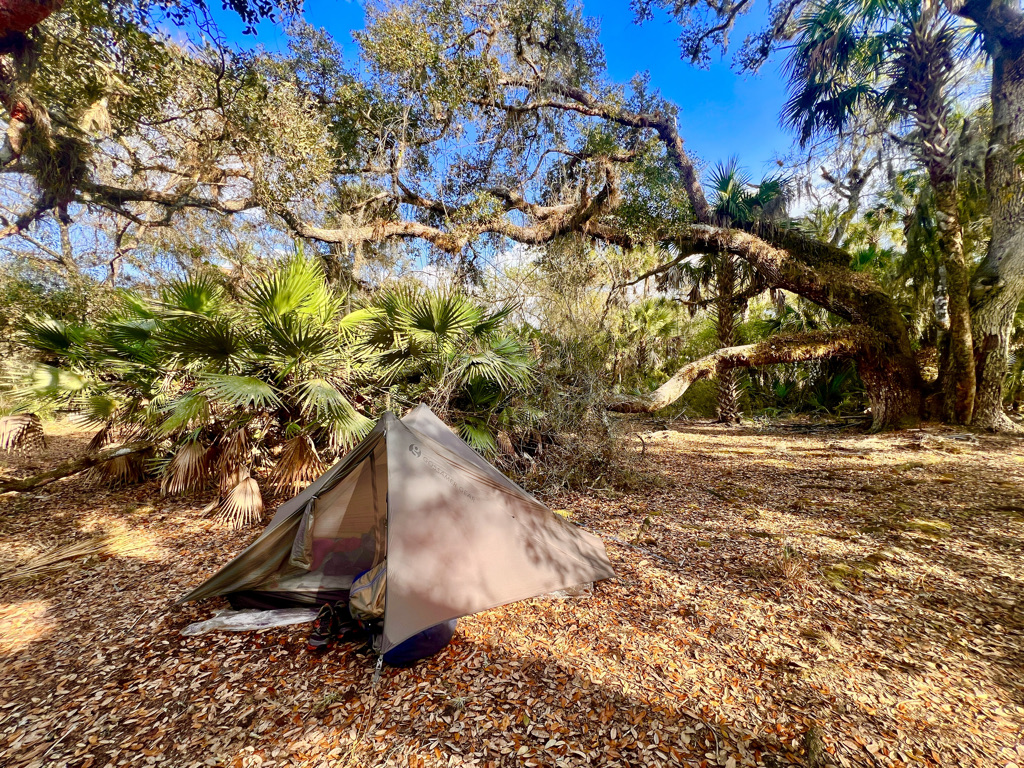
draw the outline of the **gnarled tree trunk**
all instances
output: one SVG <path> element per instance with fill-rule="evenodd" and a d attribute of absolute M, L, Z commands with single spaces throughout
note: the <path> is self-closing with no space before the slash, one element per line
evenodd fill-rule
<path fill-rule="evenodd" d="M 1016 427 L 1003 410 L 1003 386 L 1007 368 L 1008 344 L 1016 308 L 1024 297 L 1024 110 L 1024 14 L 1018 4 L 991 0 L 945 0 L 950 10 L 977 23 L 992 61 L 991 101 L 992 105 L 992 129 L 986 161 L 985 174 L 992 228 L 989 250 L 985 260 L 976 272 L 971 292 L 972 318 L 977 384 L 973 427 L 1000 431 L 1016 431 Z"/>
<path fill-rule="evenodd" d="M 978 387 L 973 425 L 980 428 L 1003 431 L 1016 429 L 1003 410 L 1003 386 L 1007 368 L 1008 345 L 1016 310 L 1024 295 L 1024 149 L 1024 43 L 1015 50 L 1002 45 L 993 57 L 992 103 L 993 107 L 993 126 L 986 166 L 986 185 L 992 222 L 992 236 L 987 256 L 977 273 L 972 291 L 975 305 L 973 317 Z"/>

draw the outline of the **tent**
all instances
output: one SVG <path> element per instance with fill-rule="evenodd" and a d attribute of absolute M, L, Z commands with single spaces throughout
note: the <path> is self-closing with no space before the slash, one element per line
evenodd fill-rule
<path fill-rule="evenodd" d="M 178 602 L 225 595 L 235 608 L 309 606 L 346 599 L 353 579 L 387 558 L 382 653 L 428 628 L 452 619 L 523 599 L 615 576 L 601 540 L 559 517 L 478 455 L 423 404 L 400 420 L 387 412 L 363 441 L 314 483 L 279 508 L 266 531 L 230 563 Z"/>

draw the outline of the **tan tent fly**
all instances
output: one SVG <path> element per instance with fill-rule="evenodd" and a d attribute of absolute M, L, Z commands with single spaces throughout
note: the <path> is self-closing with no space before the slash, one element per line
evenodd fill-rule
<path fill-rule="evenodd" d="M 387 560 L 382 652 L 441 622 L 543 594 L 615 576 L 601 540 L 558 516 L 484 460 L 422 404 L 401 420 L 387 412 L 359 445 L 301 493 L 281 506 L 263 534 L 214 576 L 178 601 L 185 602 L 224 594 L 235 607 L 270 608 L 347 601 L 353 579 Z"/>

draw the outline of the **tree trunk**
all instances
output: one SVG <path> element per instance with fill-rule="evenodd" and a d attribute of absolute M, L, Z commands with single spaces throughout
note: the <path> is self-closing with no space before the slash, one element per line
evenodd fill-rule
<path fill-rule="evenodd" d="M 938 224 L 938 243 L 945 275 L 949 328 L 944 332 L 945 364 L 942 369 L 943 419 L 949 423 L 970 424 L 975 406 L 976 386 L 975 365 L 969 301 L 970 281 L 970 268 L 964 255 L 956 178 L 937 178 L 932 174 Z"/>
<path fill-rule="evenodd" d="M 6 480 L 0 480 L 0 493 L 15 492 L 23 492 L 43 486 L 72 475 L 77 474 L 90 468 L 114 459 L 147 450 L 153 447 L 153 442 L 143 441 L 128 444 L 96 453 L 89 454 L 66 462 L 55 468 L 24 479 Z"/>
<path fill-rule="evenodd" d="M 1016 310 L 1024 295 L 1024 165 L 1020 162 L 1024 142 L 1024 17 L 1019 4 L 986 0 L 944 0 L 949 10 L 976 23 L 992 61 L 991 101 L 992 105 L 992 129 L 985 166 L 986 186 L 992 230 L 987 256 L 976 272 L 971 291 L 972 319 L 977 382 L 973 427 L 999 431 L 1018 431 L 1003 409 L 1003 387 L 1007 369 L 1008 345 Z"/>
<path fill-rule="evenodd" d="M 1021 149 L 1024 145 L 1024 45 L 1013 48 L 998 45 L 993 52 L 992 103 L 993 125 L 986 165 L 986 185 L 992 222 L 992 234 L 988 254 L 977 272 L 972 292 L 975 306 L 973 319 L 977 377 L 977 397 L 973 425 L 982 429 L 1015 431 L 1016 427 L 1005 414 L 1003 407 L 1003 387 L 1007 368 L 1008 346 L 1016 310 L 1024 295 L 1024 167 L 1021 163 Z"/>
<path fill-rule="evenodd" d="M 900 53 L 902 66 L 908 74 L 905 89 L 921 138 L 918 148 L 928 172 L 936 209 L 940 266 L 945 290 L 947 325 L 943 324 L 943 352 L 940 379 L 943 395 L 942 416 L 946 422 L 970 424 L 975 400 L 975 369 L 969 301 L 970 269 L 964 253 L 954 141 L 948 129 L 952 117 L 947 87 L 952 63 L 940 53 L 946 49 L 942 39 L 945 29 L 937 0 L 923 0 L 919 19 L 913 24 L 905 46 Z"/>
<path fill-rule="evenodd" d="M 872 411 L 873 430 L 903 427 L 920 419 L 921 381 L 914 357 L 897 353 L 872 329 L 862 326 L 852 326 L 832 331 L 773 337 L 759 343 L 722 349 L 682 367 L 671 379 L 649 395 L 631 398 L 621 398 L 608 403 L 609 410 L 628 413 L 653 412 L 665 407 L 681 397 L 695 381 L 715 376 L 726 370 L 831 358 L 854 359 L 867 388 Z"/>
<path fill-rule="evenodd" d="M 872 432 L 887 429 L 897 429 L 911 426 L 920 420 L 923 406 L 922 385 L 919 369 L 914 359 L 898 356 L 880 355 L 877 349 L 869 348 L 855 358 L 858 372 L 866 387 L 872 415 Z"/>
<path fill-rule="evenodd" d="M 716 291 L 716 328 L 720 350 L 735 346 L 735 311 L 734 300 L 736 269 L 734 258 L 731 254 L 723 253 L 717 258 L 715 275 Z M 737 371 L 733 368 L 724 368 L 718 371 L 717 382 L 717 421 L 730 424 L 739 423 L 740 417 L 737 383 Z"/>

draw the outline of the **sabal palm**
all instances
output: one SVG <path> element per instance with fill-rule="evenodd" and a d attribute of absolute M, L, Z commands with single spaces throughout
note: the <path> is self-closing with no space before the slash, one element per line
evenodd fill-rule
<path fill-rule="evenodd" d="M 974 397 L 974 361 L 968 296 L 970 269 L 964 251 L 958 187 L 959 180 L 957 127 L 960 122 L 953 110 L 956 71 L 968 59 L 973 38 L 970 28 L 935 0 L 829 0 L 815 4 L 799 19 L 794 53 L 789 60 L 791 96 L 783 111 L 784 121 L 798 128 L 803 144 L 816 135 L 839 136 L 863 115 L 888 128 L 909 121 L 915 128 L 907 137 L 928 172 L 937 218 L 938 243 L 948 286 L 949 314 L 949 365 L 944 373 L 947 418 L 969 423 Z"/>
<path fill-rule="evenodd" d="M 726 162 L 718 164 L 710 176 L 708 186 L 708 201 L 717 224 L 724 227 L 738 226 L 751 228 L 769 226 L 785 213 L 789 195 L 789 186 L 786 178 L 780 175 L 768 176 L 755 185 L 734 157 Z M 754 284 L 757 277 L 746 262 L 738 260 L 730 253 L 722 251 L 697 255 L 681 262 L 674 276 L 675 286 L 689 288 L 688 299 L 694 312 L 703 301 L 703 296 L 711 290 L 719 348 L 735 345 L 735 321 L 740 302 L 737 295 Z M 717 376 L 717 408 L 719 421 L 731 423 L 739 420 L 739 402 L 736 371 L 726 369 Z"/>

